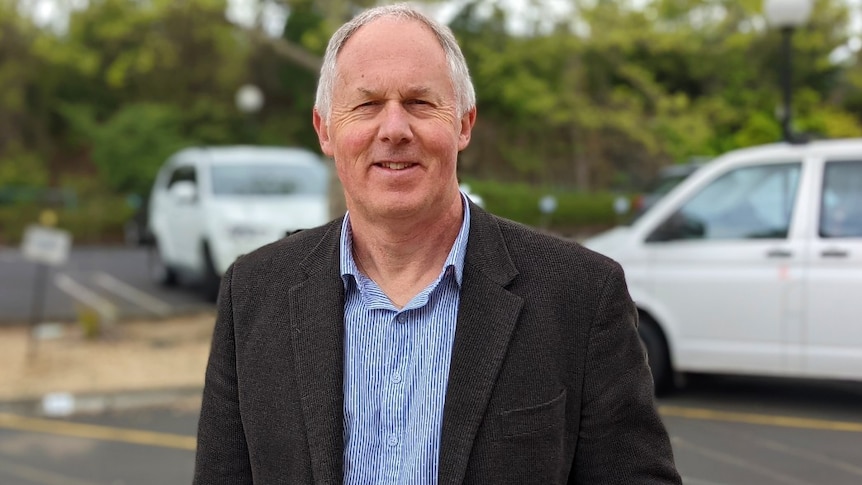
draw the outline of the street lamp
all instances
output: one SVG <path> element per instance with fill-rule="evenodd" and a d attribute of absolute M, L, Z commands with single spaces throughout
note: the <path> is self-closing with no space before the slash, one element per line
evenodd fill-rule
<path fill-rule="evenodd" d="M 264 95 L 260 88 L 253 84 L 244 84 L 238 88 L 235 94 L 235 102 L 237 109 L 244 115 L 242 137 L 244 142 L 248 142 L 254 140 L 256 136 L 255 131 L 255 116 L 262 108 L 264 104 Z"/>
<path fill-rule="evenodd" d="M 766 19 L 769 24 L 780 29 L 782 36 L 782 54 L 783 58 L 780 79 L 783 95 L 783 104 L 781 114 L 781 122 L 784 141 L 793 142 L 794 140 L 791 130 L 792 80 L 792 37 L 795 29 L 807 22 L 812 10 L 812 0 L 765 0 L 763 8 Z"/>
<path fill-rule="evenodd" d="M 245 84 L 238 89 L 235 96 L 235 102 L 238 109 L 244 114 L 249 115 L 256 113 L 262 108 L 264 101 L 263 93 L 256 85 L 250 84 Z"/>

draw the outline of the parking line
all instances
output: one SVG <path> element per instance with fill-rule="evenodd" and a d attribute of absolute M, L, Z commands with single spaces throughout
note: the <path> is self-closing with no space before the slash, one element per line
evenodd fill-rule
<path fill-rule="evenodd" d="M 693 408 L 659 405 L 659 411 L 662 416 L 725 422 L 732 422 L 790 428 L 808 429 L 862 433 L 862 423 L 803 418 L 787 416 L 777 416 L 749 413 L 721 411 L 702 408 Z"/>
<path fill-rule="evenodd" d="M 4 413 L 0 413 L 0 428 L 29 432 L 33 432 L 104 441 L 108 441 L 165 448 L 172 448 L 191 451 L 196 450 L 196 437 L 192 436 L 95 425 L 37 418 L 33 418 Z"/>
<path fill-rule="evenodd" d="M 734 429 L 719 426 L 713 432 L 721 432 L 729 435 L 735 438 L 741 438 L 756 445 L 776 452 L 785 454 L 810 461 L 833 468 L 839 469 L 847 473 L 862 477 L 862 467 L 849 463 L 812 451 L 801 449 L 778 442 L 770 439 L 762 438 L 754 434 Z"/>
<path fill-rule="evenodd" d="M 697 445 L 689 441 L 679 437 L 673 437 L 671 440 L 673 447 L 681 447 L 726 465 L 734 466 L 740 468 L 765 476 L 784 484 L 793 485 L 812 485 L 808 482 L 801 481 L 791 476 L 736 456 L 702 446 Z"/>
<path fill-rule="evenodd" d="M 117 315 L 117 309 L 111 302 L 103 298 L 86 287 L 73 279 L 65 273 L 60 273 L 55 276 L 55 285 L 78 302 L 82 303 L 96 310 L 102 317 L 111 322 L 115 320 Z"/>
<path fill-rule="evenodd" d="M 133 303 L 162 317 L 167 316 L 171 314 L 172 306 L 167 303 L 106 273 L 102 272 L 96 272 L 95 282 L 104 289 L 117 295 Z"/>
<path fill-rule="evenodd" d="M 34 483 L 46 485 L 99 485 L 93 482 L 84 481 L 67 477 L 28 466 L 5 461 L 0 458 L 0 472 Z"/>

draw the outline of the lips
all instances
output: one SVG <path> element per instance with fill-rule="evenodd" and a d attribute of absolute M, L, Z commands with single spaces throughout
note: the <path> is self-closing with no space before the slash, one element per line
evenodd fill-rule
<path fill-rule="evenodd" d="M 376 164 L 376 165 L 386 169 L 395 170 L 401 170 L 409 168 L 417 164 L 406 162 L 384 162 Z"/>

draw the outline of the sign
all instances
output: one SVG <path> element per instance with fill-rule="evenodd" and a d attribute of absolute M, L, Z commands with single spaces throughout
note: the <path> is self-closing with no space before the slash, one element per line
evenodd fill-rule
<path fill-rule="evenodd" d="M 63 264 L 67 261 L 71 245 L 71 234 L 67 231 L 36 225 L 31 225 L 26 228 L 23 238 L 21 248 L 24 258 L 33 261 L 53 265 L 59 265 Z"/>

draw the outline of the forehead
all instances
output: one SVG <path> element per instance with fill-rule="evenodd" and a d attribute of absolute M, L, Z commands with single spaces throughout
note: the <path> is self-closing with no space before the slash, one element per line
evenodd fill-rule
<path fill-rule="evenodd" d="M 337 65 L 341 75 L 349 68 L 367 66 L 371 63 L 404 62 L 413 62 L 427 65 L 446 64 L 445 52 L 439 40 L 430 27 L 415 19 L 391 17 L 381 17 L 359 28 L 346 42 L 337 56 Z"/>

